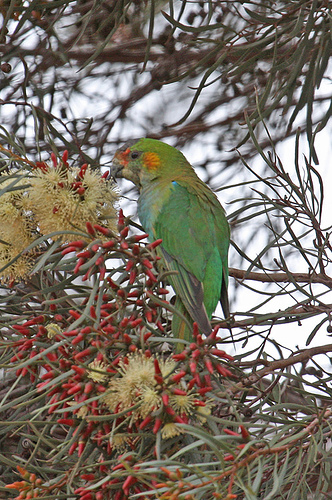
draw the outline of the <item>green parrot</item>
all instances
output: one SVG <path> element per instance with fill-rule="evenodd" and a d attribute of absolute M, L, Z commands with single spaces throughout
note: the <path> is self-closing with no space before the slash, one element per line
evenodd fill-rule
<path fill-rule="evenodd" d="M 166 271 L 170 271 L 168 279 L 176 294 L 175 309 L 181 314 L 173 314 L 172 327 L 173 337 L 192 341 L 192 325 L 194 320 L 198 325 L 200 332 L 209 335 L 212 330 L 210 319 L 220 299 L 225 318 L 229 318 L 229 307 L 227 291 L 228 279 L 228 251 L 230 239 L 230 231 L 224 210 L 213 192 L 197 175 L 191 165 L 180 151 L 163 142 L 147 138 L 142 138 L 126 142 L 114 155 L 110 176 L 125 178 L 133 182 L 139 190 L 138 209 L 138 216 L 144 229 L 149 235 L 149 240 L 162 239 L 159 249 L 162 265 Z"/>

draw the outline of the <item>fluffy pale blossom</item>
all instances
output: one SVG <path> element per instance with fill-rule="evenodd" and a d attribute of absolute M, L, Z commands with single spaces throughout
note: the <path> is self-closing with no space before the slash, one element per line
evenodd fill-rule
<path fill-rule="evenodd" d="M 161 435 L 163 439 L 169 439 L 177 436 L 184 432 L 176 423 L 170 422 L 171 423 L 167 423 L 162 427 L 161 431 Z"/>
<path fill-rule="evenodd" d="M 95 359 L 88 365 L 88 371 L 87 376 L 97 383 L 101 383 L 105 381 L 108 375 L 106 370 L 107 366 L 107 364 L 99 360 Z"/>
<path fill-rule="evenodd" d="M 43 168 L 37 168 L 30 180 L 31 186 L 29 190 L 29 207 L 34 214 L 41 233 L 46 235 L 57 231 L 64 242 L 76 237 L 74 231 L 85 231 L 86 221 L 95 224 L 101 224 L 115 231 L 116 213 L 114 206 L 117 199 L 117 195 L 110 181 L 105 180 L 98 171 L 93 171 L 89 165 L 84 169 L 68 167 L 62 162 L 55 166 L 43 164 Z M 72 234 L 59 234 L 64 231 L 72 231 Z"/>
<path fill-rule="evenodd" d="M 26 250 L 40 235 L 58 234 L 53 235 L 53 239 L 61 238 L 63 242 L 77 238 L 75 231 L 81 232 L 86 230 L 86 223 L 99 224 L 111 230 L 116 230 L 116 222 L 117 216 L 115 206 L 117 195 L 112 184 L 101 176 L 100 172 L 92 170 L 90 166 L 84 164 L 81 168 L 75 167 L 69 167 L 67 162 L 63 159 L 57 162 L 54 156 L 52 164 L 37 162 L 35 170 L 31 172 L 22 170 L 12 170 L 10 174 L 4 173 L 0 176 L 0 217 L 1 221 L 0 234 L 0 281 L 25 279 L 33 267 L 37 248 Z"/>
<path fill-rule="evenodd" d="M 119 377 L 111 380 L 107 391 L 103 397 L 104 402 L 112 412 L 120 412 L 126 410 L 132 409 L 132 418 L 145 417 L 151 412 L 160 406 L 161 402 L 161 396 L 156 389 L 157 383 L 154 377 L 155 373 L 154 358 L 148 357 L 142 352 L 136 352 L 128 356 L 125 361 L 120 361 L 118 369 L 119 373 Z M 158 359 L 159 365 L 162 375 L 165 379 L 172 373 L 176 365 L 175 361 L 168 359 Z"/>
<path fill-rule="evenodd" d="M 26 249 L 33 241 L 35 237 L 33 233 L 34 228 L 31 216 L 25 209 L 26 201 L 26 188 L 28 181 L 21 175 L 16 177 L 5 175 L 0 176 L 0 190 L 7 189 L 0 197 L 0 280 L 5 281 L 25 278 L 33 266 L 34 250 L 26 251 Z"/>
<path fill-rule="evenodd" d="M 50 324 L 46 325 L 47 335 L 48 338 L 52 338 L 57 335 L 63 332 L 62 331 L 62 330 L 58 324 L 54 323 L 48 323 Z"/>

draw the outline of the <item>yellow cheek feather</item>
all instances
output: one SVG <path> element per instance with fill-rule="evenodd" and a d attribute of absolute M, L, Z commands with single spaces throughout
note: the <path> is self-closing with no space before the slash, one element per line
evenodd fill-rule
<path fill-rule="evenodd" d="M 160 168 L 161 162 L 159 155 L 157 153 L 149 152 L 144 154 L 143 159 L 143 163 L 145 168 L 149 171 L 154 171 Z"/>

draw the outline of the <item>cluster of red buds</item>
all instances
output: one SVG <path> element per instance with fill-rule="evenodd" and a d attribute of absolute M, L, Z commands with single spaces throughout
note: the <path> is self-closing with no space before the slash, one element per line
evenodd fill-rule
<path fill-rule="evenodd" d="M 121 211 L 119 219 L 120 236 L 114 236 L 106 242 L 98 241 L 87 247 L 85 256 L 80 255 L 82 248 L 86 246 L 85 241 L 74 242 L 66 246 L 63 251 L 64 256 L 79 248 L 79 263 L 74 270 L 75 274 L 79 274 L 84 262 L 88 267 L 89 276 L 99 271 L 100 267 L 109 258 L 121 256 L 129 262 L 134 263 L 126 266 L 121 285 L 109 277 L 105 278 L 100 297 L 98 292 L 88 311 L 88 318 L 83 313 L 85 305 L 84 299 L 79 308 L 66 311 L 58 310 L 57 302 L 48 301 L 49 312 L 38 315 L 32 315 L 23 322 L 13 325 L 16 339 L 11 345 L 14 352 L 11 361 L 13 366 L 17 365 L 16 375 L 23 377 L 29 374 L 31 382 L 40 381 L 37 386 L 40 393 L 47 395 L 49 408 L 48 413 L 59 417 L 58 424 L 75 428 L 81 423 L 80 431 L 69 450 L 70 455 L 77 449 L 79 456 L 83 453 L 87 440 L 93 436 L 98 446 L 105 442 L 104 437 L 110 433 L 109 425 L 94 422 L 93 417 L 105 412 L 105 405 L 101 405 L 98 399 L 105 392 L 111 376 L 116 373 L 116 366 L 127 353 L 135 352 L 143 345 L 148 348 L 149 338 L 152 334 L 151 329 L 163 328 L 160 319 L 161 315 L 160 296 L 168 292 L 157 283 L 157 271 L 153 272 L 157 257 L 152 249 L 159 244 L 145 245 L 140 243 L 147 235 L 128 236 L 128 229 Z M 99 232 L 111 236 L 107 229 L 88 225 L 89 234 L 95 236 Z M 82 424 L 82 405 L 90 419 Z M 100 254 L 93 264 L 89 261 L 94 251 Z M 105 376 L 100 377 L 98 366 L 102 366 Z M 76 328 L 71 328 L 74 322 L 81 324 Z M 90 363 L 94 363 L 95 369 L 88 368 Z M 158 299 L 158 303 L 152 300 L 155 295 Z M 111 452 L 109 442 L 106 449 Z"/>
<path fill-rule="evenodd" d="M 48 171 L 50 167 L 48 163 L 44 161 L 40 162 L 41 161 L 36 161 L 35 164 L 35 168 L 36 168 L 43 171 L 44 172 Z M 63 167 L 68 168 L 69 166 L 67 159 L 68 161 L 68 152 L 69 151 L 65 150 L 62 155 L 61 159 L 61 163 Z M 54 168 L 58 167 L 58 161 L 56 156 L 53 151 L 50 155 L 51 160 Z"/>
<path fill-rule="evenodd" d="M 14 489 L 20 491 L 19 495 L 15 497 L 15 500 L 32 499 L 41 497 L 41 494 L 45 494 L 45 489 L 43 486 L 43 482 L 41 478 L 37 478 L 36 474 L 30 473 L 22 467 L 18 465 L 17 468 L 22 478 L 22 481 L 15 481 L 14 483 L 8 484 L 5 487 L 9 489 Z"/>
<path fill-rule="evenodd" d="M 222 339 L 218 338 L 217 335 L 219 328 L 217 324 L 210 335 L 203 339 L 199 332 L 197 324 L 193 324 L 193 333 L 194 341 L 179 354 L 173 354 L 173 359 L 182 363 L 183 368 L 180 372 L 173 376 L 178 381 L 183 377 L 188 375 L 192 377 L 189 383 L 189 387 L 197 386 L 199 394 L 203 395 L 212 390 L 211 375 L 215 376 L 218 374 L 222 377 L 229 377 L 234 378 L 235 376 L 225 365 L 227 364 L 221 360 L 232 361 L 233 357 L 217 347 L 218 343 L 222 343 Z M 204 368 L 206 368 L 207 373 L 204 374 Z"/>
<path fill-rule="evenodd" d="M 84 195 L 85 191 L 84 183 L 83 183 L 86 172 L 88 168 L 88 164 L 86 163 L 80 167 L 75 179 L 73 179 L 69 186 L 72 191 L 82 196 Z M 52 152 L 50 156 L 52 162 L 53 168 L 62 168 L 64 171 L 69 168 L 68 157 L 68 152 L 69 151 L 65 150 L 62 155 L 61 160 L 59 165 L 56 155 Z M 34 167 L 44 172 L 46 172 L 52 167 L 46 162 L 41 162 L 37 161 Z M 65 183 L 60 180 L 58 183 L 58 188 L 63 188 Z M 109 173 L 107 170 L 101 177 L 105 179 L 108 177 Z"/>
<path fill-rule="evenodd" d="M 160 398 L 161 404 L 155 408 L 151 407 L 149 413 L 143 418 L 139 412 L 139 408 L 135 410 L 129 408 L 127 414 L 123 417 L 124 409 L 119 403 L 113 412 L 120 415 L 115 421 L 115 426 L 119 427 L 127 419 L 128 423 L 126 430 L 128 434 L 127 444 L 134 451 L 141 441 L 154 434 L 161 432 L 167 425 L 174 429 L 177 424 L 191 424 L 195 422 L 195 408 L 201 408 L 206 406 L 207 393 L 212 390 L 211 375 L 229 377 L 233 376 L 232 372 L 225 367 L 221 360 L 231 361 L 232 357 L 214 346 L 217 341 L 216 328 L 207 339 L 203 340 L 196 330 L 196 342 L 180 354 L 175 354 L 170 358 L 175 360 L 177 369 L 168 377 L 163 375 L 163 368 L 158 357 L 153 357 L 148 349 L 142 356 L 153 361 L 154 371 L 154 389 Z M 132 494 L 138 494 L 143 491 L 148 495 L 147 486 L 140 483 L 139 474 L 134 473 L 139 466 L 134 459 L 134 455 L 127 455 L 124 463 L 121 454 L 116 464 L 112 469 L 107 468 L 104 475 L 110 478 L 101 482 L 100 471 L 81 476 L 86 483 L 74 492 L 80 495 L 80 500 L 98 500 L 102 498 L 115 498 L 119 500 L 127 499 Z M 191 401 L 193 412 L 179 411 L 172 403 L 175 395 Z M 99 429 L 94 439 L 100 443 L 105 442 L 105 430 L 110 432 L 110 427 Z M 131 365 L 130 356 L 121 359 L 121 363 L 125 366 Z M 110 397 L 114 398 L 115 402 L 121 401 L 121 394 L 113 392 Z M 210 370 L 211 365 L 223 367 L 212 374 Z M 95 488 L 95 483 L 102 483 L 103 492 L 99 491 Z M 114 451 L 108 442 L 107 449 L 108 456 Z M 151 483 L 155 489 L 157 484 L 156 480 L 150 478 Z M 199 373 L 204 371 L 204 366 L 208 372 L 201 376 Z M 244 428 L 240 430 L 243 436 L 247 432 Z M 123 392 L 127 383 L 124 375 L 124 381 Z M 190 399 L 190 393 L 196 394 L 194 398 Z M 225 456 L 225 461 L 231 460 L 230 456 Z M 116 380 L 120 388 L 119 376 Z M 133 407 L 135 402 L 128 402 Z M 229 500 L 235 497 L 229 496 Z M 124 474 L 120 475 L 122 469 Z M 134 438 L 130 439 L 131 434 Z"/>
<path fill-rule="evenodd" d="M 120 500 L 147 490 L 146 482 L 143 486 L 137 478 L 135 455 L 130 460 L 118 454 L 125 448 L 132 454 L 140 443 L 148 449 L 150 458 L 154 453 L 153 435 L 161 435 L 162 441 L 179 435 L 182 431 L 178 424 L 202 424 L 210 413 L 209 400 L 213 377 L 234 377 L 227 365 L 233 358 L 218 348 L 217 326 L 205 340 L 194 323 L 194 341 L 180 353 L 166 357 L 160 354 L 161 337 L 167 333 L 169 325 L 163 318 L 164 297 L 167 293 L 158 280 L 156 248 L 161 240 L 148 244 L 141 242 L 147 235 L 130 235 L 127 222 L 120 211 L 117 237 L 105 227 L 88 224 L 87 229 L 93 242 L 73 241 L 61 249 L 63 257 L 73 253 L 73 273 L 86 279 L 96 274 L 99 282 L 94 296 L 83 298 L 76 309 L 59 309 L 57 300 L 47 300 L 43 314 L 33 316 L 13 326 L 17 336 L 11 346 L 14 352 L 10 362 L 17 365 L 17 375 L 24 376 L 29 375 L 32 382 L 36 383 L 39 393 L 44 395 L 48 404 L 46 413 L 65 434 L 69 455 L 77 454 L 83 460 L 92 449 L 96 449 L 101 460 L 81 476 L 81 486 L 74 492 L 83 500 L 98 500 L 102 498 Z M 113 258 L 122 259 L 121 279 L 115 280 L 111 268 L 107 267 Z M 143 379 L 141 385 L 132 374 L 134 369 L 138 374 L 142 365 L 149 371 L 149 384 Z M 119 447 L 113 428 L 120 429 L 125 438 Z M 111 458 L 116 461 L 112 468 L 102 465 Z M 108 474 L 101 489 L 93 486 Z M 131 376 L 135 383 L 130 393 Z M 149 392 L 151 403 L 144 391 Z M 66 266 L 71 261 L 66 257 Z"/>
<path fill-rule="evenodd" d="M 218 480 L 214 479 L 210 480 L 205 477 L 198 485 L 185 478 L 182 471 L 178 468 L 172 470 L 165 467 L 160 467 L 160 470 L 164 477 L 163 482 L 158 482 L 154 484 L 154 488 L 158 491 L 158 498 L 161 500 L 179 500 L 183 499 L 190 500 L 194 500 L 198 497 L 195 494 L 195 490 L 201 489 L 205 481 L 206 485 L 216 483 L 218 484 Z M 232 493 L 231 490 L 233 485 L 233 481 L 231 481 L 228 487 L 228 491 L 226 494 L 222 493 L 209 491 L 209 498 L 224 500 L 233 500 L 237 498 L 237 495 Z"/>
<path fill-rule="evenodd" d="M 143 495 L 142 493 L 149 494 L 150 486 L 145 482 L 140 481 L 138 472 L 140 469 L 139 463 L 135 454 L 129 453 L 119 455 L 116 465 L 111 466 L 101 463 L 98 468 L 98 473 L 86 473 L 81 475 L 81 478 L 86 484 L 76 489 L 74 493 L 79 496 L 79 500 L 127 500 L 131 494 Z M 151 480 L 151 487 L 156 484 L 156 480 Z M 93 486 L 97 481 L 99 485 L 98 489 Z"/>
<path fill-rule="evenodd" d="M 98 273 L 100 281 L 104 279 L 106 272 L 106 263 L 109 258 L 123 258 L 126 262 L 125 271 L 127 280 L 129 285 L 133 285 L 142 274 L 146 275 L 147 279 L 145 285 L 147 290 L 157 283 L 157 277 L 153 270 L 155 264 L 159 257 L 152 251 L 161 243 L 160 239 L 141 247 L 140 242 L 147 238 L 148 234 L 144 234 L 128 236 L 129 231 L 129 227 L 126 223 L 122 210 L 120 210 L 118 224 L 119 235 L 115 235 L 111 230 L 97 224 L 92 225 L 90 222 L 86 224 L 87 232 L 93 240 L 89 245 L 85 240 L 71 241 L 62 251 L 62 255 L 69 254 L 75 252 L 78 260 L 73 271 L 76 274 L 83 275 L 83 281 Z M 113 284 L 115 289 L 124 289 L 116 284 L 110 278 L 108 283 Z M 167 293 L 167 290 L 162 289 L 158 294 Z M 103 241 L 97 237 L 107 238 L 107 241 Z"/>
<path fill-rule="evenodd" d="M 221 500 L 232 500 L 237 498 L 237 494 L 232 493 L 234 485 L 234 479 L 237 468 L 237 452 L 240 453 L 247 445 L 250 440 L 250 434 L 244 425 L 239 425 L 240 432 L 236 432 L 224 427 L 223 432 L 241 443 L 236 446 L 235 454 L 229 453 L 223 457 L 224 462 L 229 462 L 229 468 L 225 467 L 222 471 L 219 476 L 214 474 L 213 478 L 209 479 L 206 473 L 201 482 L 193 484 L 189 478 L 184 477 L 183 473 L 179 468 L 171 469 L 164 467 L 160 467 L 161 474 L 166 478 L 162 482 L 154 482 L 154 487 L 158 492 L 160 500 L 179 500 L 183 498 L 193 500 L 196 498 L 195 493 L 196 488 L 201 490 L 205 485 L 213 490 L 215 485 L 223 484 L 227 489 L 227 494 L 218 491 L 209 491 L 209 497 Z M 248 451 L 253 448 L 248 448 Z"/>

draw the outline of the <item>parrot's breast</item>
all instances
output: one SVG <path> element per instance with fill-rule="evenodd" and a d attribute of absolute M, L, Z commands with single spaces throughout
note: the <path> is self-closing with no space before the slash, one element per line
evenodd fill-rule
<path fill-rule="evenodd" d="M 155 222 L 165 204 L 168 200 L 174 187 L 170 181 L 166 183 L 152 183 L 142 189 L 138 202 L 138 216 L 143 227 L 146 232 L 149 233 L 149 239 L 152 240 L 156 238 L 154 232 Z"/>

